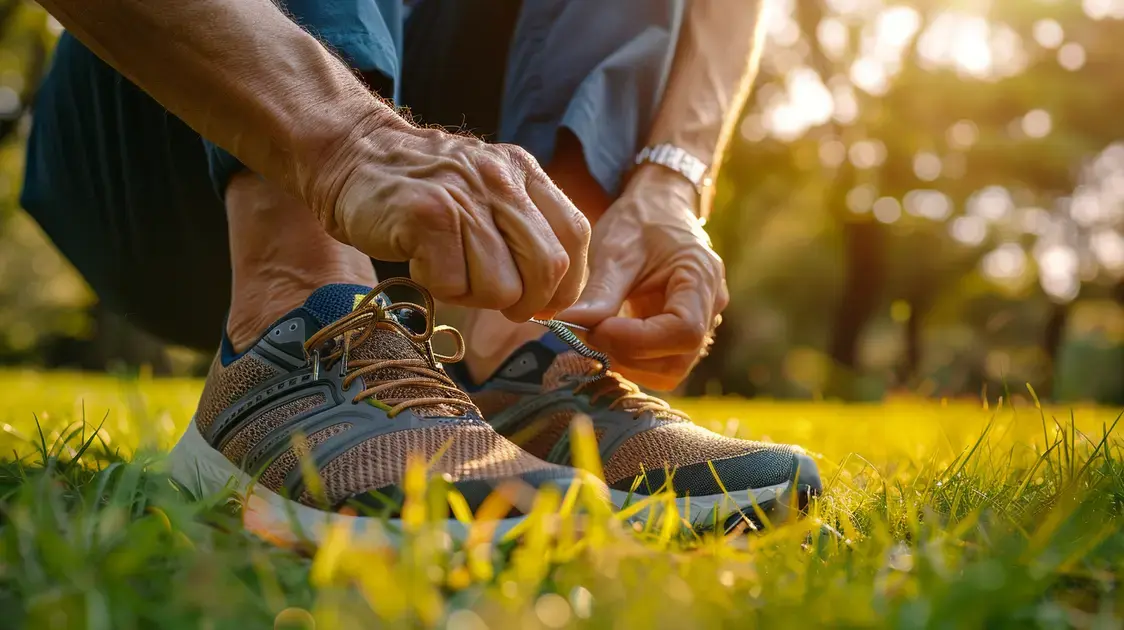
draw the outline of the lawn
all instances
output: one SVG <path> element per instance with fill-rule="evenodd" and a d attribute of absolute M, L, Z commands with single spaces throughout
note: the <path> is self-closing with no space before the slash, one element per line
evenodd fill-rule
<path fill-rule="evenodd" d="M 1039 409 L 1024 388 L 1015 401 L 935 402 L 895 400 L 879 405 L 759 402 L 718 399 L 679 401 L 701 424 L 727 434 L 803 444 L 817 456 L 827 489 L 806 520 L 755 533 L 697 534 L 669 515 L 638 531 L 619 515 L 579 510 L 557 495 L 543 494 L 522 538 L 493 544 L 485 537 L 457 545 L 425 525 L 447 504 L 420 485 L 410 491 L 403 542 L 397 548 L 336 533 L 320 549 L 274 547 L 244 530 L 234 497 L 191 497 L 162 476 L 160 456 L 187 423 L 202 383 L 189 380 L 127 380 L 95 376 L 0 372 L 0 452 L 8 453 L 0 467 L 0 628 L 274 628 L 446 627 L 461 630 L 492 628 L 896 627 L 903 628 L 1120 628 L 1124 615 L 1120 578 L 1124 565 L 1124 439 L 1111 430 L 1120 410 L 1085 407 Z"/>

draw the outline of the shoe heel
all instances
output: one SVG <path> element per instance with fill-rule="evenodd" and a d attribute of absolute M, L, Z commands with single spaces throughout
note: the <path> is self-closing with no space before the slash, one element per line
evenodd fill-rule
<path fill-rule="evenodd" d="M 192 493 L 196 498 L 219 493 L 233 483 L 233 489 L 240 493 L 244 493 L 251 483 L 251 478 L 235 466 L 220 452 L 208 444 L 201 434 L 193 417 L 188 427 L 168 456 L 168 473 L 179 483 Z"/>

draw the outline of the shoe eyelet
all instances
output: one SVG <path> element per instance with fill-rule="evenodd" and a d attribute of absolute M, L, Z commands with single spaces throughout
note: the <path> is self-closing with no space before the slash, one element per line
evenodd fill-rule
<path fill-rule="evenodd" d="M 298 327 L 296 323 L 291 323 L 289 326 L 289 330 L 292 331 L 296 331 L 297 327 Z"/>

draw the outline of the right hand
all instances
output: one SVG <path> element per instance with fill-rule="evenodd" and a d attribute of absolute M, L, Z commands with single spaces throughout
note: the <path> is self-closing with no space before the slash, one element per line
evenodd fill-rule
<path fill-rule="evenodd" d="M 451 304 L 499 310 L 511 321 L 524 321 L 535 315 L 548 317 L 576 302 L 585 282 L 590 226 L 585 217 L 540 168 L 535 158 L 515 145 L 487 144 L 477 139 L 436 130 L 395 125 L 349 141 L 323 171 L 329 191 L 319 214 L 327 233 L 372 257 L 388 261 L 410 261 L 410 276 L 431 291 L 435 298 Z"/>

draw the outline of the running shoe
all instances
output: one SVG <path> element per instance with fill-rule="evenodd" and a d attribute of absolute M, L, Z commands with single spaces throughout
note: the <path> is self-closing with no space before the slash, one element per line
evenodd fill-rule
<path fill-rule="evenodd" d="M 585 475 L 571 468 L 544 462 L 502 437 L 487 424 L 472 401 L 446 374 L 441 363 L 454 362 L 463 357 L 463 342 L 456 330 L 433 325 L 433 302 L 427 291 L 407 279 L 392 279 L 372 288 L 353 285 L 328 285 L 316 290 L 303 305 L 280 318 L 245 352 L 235 354 L 226 340 L 213 362 L 193 421 L 170 455 L 171 475 L 193 492 L 214 493 L 230 486 L 246 495 L 244 518 L 251 530 L 284 540 L 300 540 L 292 532 L 315 542 L 327 527 L 340 522 L 358 530 L 371 529 L 376 521 L 397 520 L 407 462 L 422 457 L 431 475 L 440 476 L 459 491 L 473 511 L 498 487 L 515 507 L 496 526 L 499 534 L 517 523 L 534 490 L 550 485 L 563 492 Z M 423 304 L 390 303 L 382 291 L 393 285 L 407 285 L 423 296 Z M 451 333 L 459 349 L 455 356 L 439 356 L 432 351 L 431 337 L 437 332 Z M 463 529 L 456 521 L 450 520 L 449 529 Z M 420 330 L 401 323 L 420 322 Z"/>
<path fill-rule="evenodd" d="M 727 527 L 741 519 L 760 527 L 759 510 L 772 522 L 788 519 L 793 504 L 803 511 L 811 497 L 822 491 L 815 461 L 798 446 L 744 440 L 723 436 L 694 424 L 685 413 L 674 409 L 662 399 L 643 393 L 638 386 L 608 369 L 608 358 L 586 347 L 562 322 L 546 321 L 552 331 L 518 349 L 484 383 L 474 384 L 463 367 L 457 366 L 452 375 L 470 395 L 489 423 L 499 432 L 535 456 L 558 465 L 570 464 L 569 426 L 578 414 L 591 418 L 612 502 L 618 509 L 657 492 L 674 491 L 680 515 L 698 528 Z M 644 520 L 657 512 L 643 509 L 638 518 Z"/>

